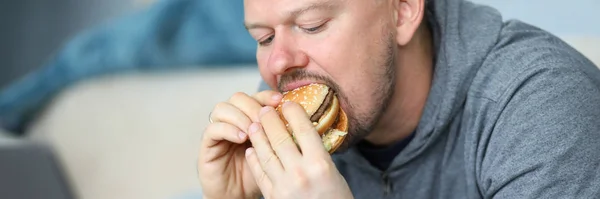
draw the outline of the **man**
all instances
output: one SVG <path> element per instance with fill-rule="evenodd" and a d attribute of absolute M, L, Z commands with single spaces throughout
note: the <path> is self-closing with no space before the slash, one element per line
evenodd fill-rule
<path fill-rule="evenodd" d="M 588 60 L 566 44 L 547 32 L 517 21 L 503 22 L 498 12 L 490 8 L 459 0 L 366 0 L 360 1 L 326 0 L 245 0 L 245 26 L 258 44 L 256 55 L 261 75 L 271 89 L 250 96 L 240 93 L 217 105 L 210 116 L 211 124 L 206 128 L 200 150 L 198 167 L 205 198 L 312 198 L 600 198 L 600 177 L 597 172 L 600 166 L 600 71 Z M 297 148 L 273 108 L 281 98 L 281 93 L 312 82 L 326 83 L 340 94 L 340 101 L 350 120 L 350 134 L 345 148 L 329 157 L 306 115 L 297 103 L 288 103 L 283 105 L 283 115 L 289 122 L 298 142 Z"/>

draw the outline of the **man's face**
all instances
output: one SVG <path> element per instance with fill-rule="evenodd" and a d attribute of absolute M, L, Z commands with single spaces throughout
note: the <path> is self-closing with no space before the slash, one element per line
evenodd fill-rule
<path fill-rule="evenodd" d="M 314 82 L 327 84 L 338 93 L 342 107 L 348 115 L 350 128 L 347 144 L 351 144 L 364 137 L 370 132 L 388 104 L 393 93 L 394 85 L 396 52 L 397 48 L 394 38 L 393 8 L 388 1 L 376 0 L 358 0 L 354 1 L 340 0 L 245 0 L 245 24 L 249 32 L 258 43 L 257 50 L 257 59 L 261 76 L 271 87 L 280 91 L 287 91 Z"/>

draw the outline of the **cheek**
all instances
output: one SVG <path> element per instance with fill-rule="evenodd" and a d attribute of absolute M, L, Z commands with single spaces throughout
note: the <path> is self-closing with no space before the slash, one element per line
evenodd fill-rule
<path fill-rule="evenodd" d="M 364 72 L 362 73 L 356 74 L 352 77 L 348 78 L 344 80 L 345 85 L 341 87 L 343 87 L 343 91 L 348 99 L 346 106 L 349 105 L 351 106 L 355 115 L 361 115 L 369 111 L 373 105 L 373 103 L 376 103 L 377 88 L 380 87 L 375 83 L 377 82 L 374 77 L 370 73 Z"/>
<path fill-rule="evenodd" d="M 277 90 L 276 83 L 277 85 L 277 76 L 271 72 L 268 68 L 268 64 L 270 53 L 265 50 L 258 50 L 256 56 L 259 72 L 264 81 L 274 90 Z"/>
<path fill-rule="evenodd" d="M 342 101 L 342 106 L 347 110 L 352 107 L 350 111 L 352 115 L 364 115 L 370 112 L 376 101 L 376 88 L 380 87 L 379 83 L 381 78 L 376 75 L 372 69 L 377 66 L 367 57 L 356 54 L 352 51 L 360 53 L 361 49 L 357 49 L 351 45 L 347 46 L 338 46 L 333 49 L 329 50 L 324 50 L 322 55 L 327 56 L 318 56 L 313 59 L 318 63 L 324 71 L 340 88 L 346 99 Z M 319 63 L 319 57 L 321 61 Z"/>
<path fill-rule="evenodd" d="M 331 78 L 335 82 L 340 86 L 342 91 L 347 97 L 349 102 L 341 102 L 347 107 L 350 103 L 357 112 L 364 113 L 374 102 L 373 89 L 379 87 L 378 82 L 379 77 L 373 69 L 376 67 L 381 67 L 377 61 L 380 51 L 374 43 L 367 38 L 377 38 L 369 33 L 355 34 L 350 31 L 332 31 L 329 36 L 318 42 L 314 42 L 310 55 L 314 62 L 316 62 Z"/>

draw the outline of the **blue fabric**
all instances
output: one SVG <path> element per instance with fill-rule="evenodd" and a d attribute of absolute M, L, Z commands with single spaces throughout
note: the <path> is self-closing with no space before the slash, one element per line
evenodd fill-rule
<path fill-rule="evenodd" d="M 183 68 L 188 67 L 223 67 L 230 65 L 256 63 L 255 56 L 256 42 L 252 39 L 243 26 L 243 2 L 236 0 L 164 0 L 148 9 L 105 23 L 79 34 L 64 46 L 46 65 L 4 89 L 0 93 L 0 126 L 17 134 L 22 134 L 31 118 L 60 91 L 78 81 L 107 74 Z"/>

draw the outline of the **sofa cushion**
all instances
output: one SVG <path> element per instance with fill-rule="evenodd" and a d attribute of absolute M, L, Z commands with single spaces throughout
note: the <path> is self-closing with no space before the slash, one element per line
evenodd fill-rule
<path fill-rule="evenodd" d="M 199 188 L 196 169 L 197 153 L 202 132 L 208 123 L 208 114 L 216 103 L 228 99 L 233 92 L 241 91 L 251 94 L 257 90 L 260 77 L 256 69 L 244 69 L 214 70 L 197 70 L 156 74 L 141 74 L 105 77 L 84 82 L 63 92 L 36 122 L 31 131 L 31 139 L 52 144 L 66 167 L 68 178 L 79 196 L 89 199 L 122 198 L 169 198 Z"/>

